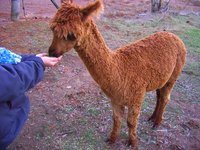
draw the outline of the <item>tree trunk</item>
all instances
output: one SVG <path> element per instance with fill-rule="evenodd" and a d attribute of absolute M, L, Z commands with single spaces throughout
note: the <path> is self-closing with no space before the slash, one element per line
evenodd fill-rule
<path fill-rule="evenodd" d="M 151 0 L 151 10 L 152 12 L 156 12 L 160 10 L 161 8 L 161 6 L 162 0 Z"/>
<path fill-rule="evenodd" d="M 20 10 L 20 0 L 11 0 L 11 20 L 14 21 L 18 21 L 19 20 Z"/>

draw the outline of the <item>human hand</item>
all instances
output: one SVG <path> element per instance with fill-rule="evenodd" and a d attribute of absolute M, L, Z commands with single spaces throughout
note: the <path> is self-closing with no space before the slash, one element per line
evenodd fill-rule
<path fill-rule="evenodd" d="M 37 54 L 36 56 L 41 58 L 44 63 L 46 67 L 52 67 L 56 65 L 62 58 L 62 56 L 58 57 L 59 58 L 55 57 L 49 57 L 47 53 L 40 53 L 42 54 Z"/>

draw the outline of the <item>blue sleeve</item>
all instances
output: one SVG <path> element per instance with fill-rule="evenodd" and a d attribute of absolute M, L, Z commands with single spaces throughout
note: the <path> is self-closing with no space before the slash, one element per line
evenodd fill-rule
<path fill-rule="evenodd" d="M 44 73 L 44 64 L 41 58 L 37 57 L 34 55 L 27 55 L 21 57 L 23 58 L 21 62 L 15 65 L 7 64 L 0 65 L 0 102 L 3 101 L 12 101 L 13 98 L 27 91 L 34 86 L 43 79 Z"/>
<path fill-rule="evenodd" d="M 22 61 L 30 60 L 35 57 L 37 56 L 34 54 L 21 54 L 20 56 L 22 57 L 21 61 L 24 62 Z"/>

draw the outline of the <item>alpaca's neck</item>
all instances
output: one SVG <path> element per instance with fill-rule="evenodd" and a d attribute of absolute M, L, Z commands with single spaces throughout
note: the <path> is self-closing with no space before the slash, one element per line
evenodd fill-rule
<path fill-rule="evenodd" d="M 84 39 L 80 42 L 79 46 L 75 47 L 76 50 L 86 66 L 92 76 L 97 83 L 101 84 L 100 82 L 104 80 L 106 80 L 107 76 L 108 75 L 110 70 L 109 70 L 111 59 L 111 55 L 112 53 L 106 45 L 101 35 L 96 27 L 93 22 L 91 22 L 88 34 L 84 37 Z"/>

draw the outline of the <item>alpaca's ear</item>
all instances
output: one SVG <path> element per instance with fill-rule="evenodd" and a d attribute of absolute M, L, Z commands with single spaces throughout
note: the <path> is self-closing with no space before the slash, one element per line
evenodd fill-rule
<path fill-rule="evenodd" d="M 82 16 L 82 20 L 85 21 L 89 16 L 94 15 L 98 15 L 99 13 L 103 8 L 102 0 L 96 0 L 96 2 L 92 3 L 85 7 L 81 9 Z"/>

